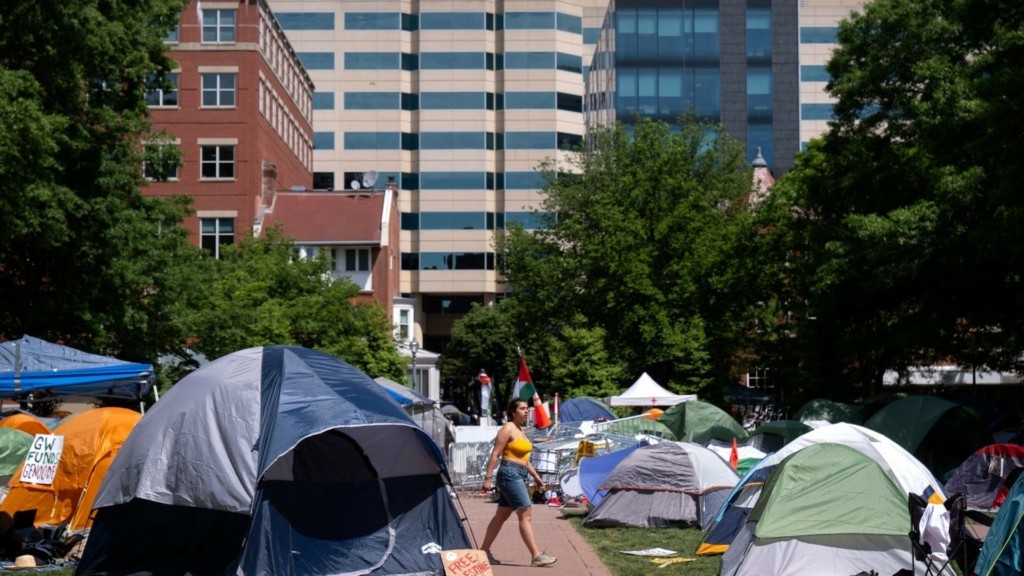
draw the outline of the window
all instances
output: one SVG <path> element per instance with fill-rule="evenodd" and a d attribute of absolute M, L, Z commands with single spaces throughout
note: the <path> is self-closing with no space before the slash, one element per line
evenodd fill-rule
<path fill-rule="evenodd" d="M 285 30 L 335 30 L 335 14 L 331 12 L 275 12 L 275 16 L 281 26 Z"/>
<path fill-rule="evenodd" d="M 411 331 L 411 324 L 412 310 L 405 308 L 398 308 L 397 305 L 395 310 L 397 315 L 395 339 L 401 342 L 405 342 L 410 339 Z"/>
<path fill-rule="evenodd" d="M 800 27 L 800 44 L 833 44 L 837 43 L 837 39 L 838 27 Z"/>
<path fill-rule="evenodd" d="M 146 98 L 148 106 L 153 107 L 178 107 L 178 73 L 166 73 L 163 82 L 159 81 L 157 75 L 150 75 L 147 79 L 147 87 Z"/>
<path fill-rule="evenodd" d="M 831 78 L 824 65 L 800 65 L 801 75 L 801 82 L 829 82 Z"/>
<path fill-rule="evenodd" d="M 335 110 L 335 96 L 334 92 L 321 92 L 317 91 L 313 95 L 312 105 L 314 110 Z M 348 108 L 347 101 L 347 93 L 346 96 L 346 108 Z"/>
<path fill-rule="evenodd" d="M 400 149 L 401 138 L 399 132 L 346 132 L 344 135 L 344 148 L 348 150 L 396 150 Z"/>
<path fill-rule="evenodd" d="M 335 70 L 335 56 L 333 52 L 299 52 L 298 55 L 301 62 L 307 70 Z"/>
<path fill-rule="evenodd" d="M 202 43 L 235 43 L 235 24 L 236 10 L 230 9 L 202 10 Z"/>
<path fill-rule="evenodd" d="M 483 132 L 422 132 L 420 136 L 419 148 L 422 150 L 446 150 L 469 149 L 485 149 L 485 137 Z"/>
<path fill-rule="evenodd" d="M 146 145 L 144 152 L 145 156 L 144 163 L 144 175 L 146 179 L 158 181 L 172 180 L 176 180 L 180 177 L 178 171 L 180 160 L 180 155 L 176 145 Z"/>
<path fill-rule="evenodd" d="M 180 25 L 176 24 L 168 33 L 164 38 L 164 42 L 170 44 L 175 44 L 179 43 Z"/>
<path fill-rule="evenodd" d="M 347 110 L 399 110 L 400 100 L 398 92 L 344 92 L 344 105 Z"/>
<path fill-rule="evenodd" d="M 485 92 L 424 92 L 420 94 L 420 108 L 426 110 L 482 109 L 485 107 Z"/>
<path fill-rule="evenodd" d="M 315 131 L 313 135 L 313 146 L 315 150 L 335 150 L 335 133 L 331 131 Z"/>
<path fill-rule="evenodd" d="M 202 107 L 206 108 L 217 107 L 235 107 L 236 74 L 230 73 L 205 73 L 201 74 L 202 90 Z"/>
<path fill-rule="evenodd" d="M 806 103 L 801 105 L 801 120 L 829 120 L 833 119 L 832 111 L 834 105 L 831 103 Z"/>
<path fill-rule="evenodd" d="M 313 172 L 313 188 L 316 190 L 334 190 L 335 184 L 335 172 Z"/>
<path fill-rule="evenodd" d="M 233 179 L 235 175 L 234 172 L 234 146 L 230 145 L 203 145 L 201 148 L 201 179 Z"/>
<path fill-rule="evenodd" d="M 419 65 L 421 70 L 450 70 L 457 69 L 480 70 L 485 69 L 485 57 L 483 53 L 475 52 L 424 52 L 420 54 Z"/>
<path fill-rule="evenodd" d="M 370 272 L 370 249 L 366 248 L 358 249 L 343 249 L 344 257 L 338 260 L 338 263 L 344 267 L 339 271 L 350 272 Z"/>
<path fill-rule="evenodd" d="M 404 18 L 405 14 L 395 12 L 391 13 L 349 12 L 345 14 L 345 28 L 348 30 L 393 30 L 404 29 Z"/>
<path fill-rule="evenodd" d="M 345 69 L 350 70 L 395 70 L 399 69 L 400 63 L 400 54 L 397 52 L 349 52 L 344 54 L 345 64 Z"/>
<path fill-rule="evenodd" d="M 484 13 L 463 12 L 436 12 L 432 13 L 421 13 L 419 19 L 419 26 L 420 30 L 481 30 L 485 28 L 485 17 Z"/>
<path fill-rule="evenodd" d="M 214 257 L 219 259 L 221 256 L 221 247 L 234 244 L 234 218 L 201 218 L 200 223 L 201 227 L 200 234 L 201 247 L 205 250 L 209 251 Z"/>

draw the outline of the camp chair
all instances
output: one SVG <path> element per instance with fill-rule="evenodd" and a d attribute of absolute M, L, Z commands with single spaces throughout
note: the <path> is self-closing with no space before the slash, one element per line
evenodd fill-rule
<path fill-rule="evenodd" d="M 971 534 L 965 524 L 968 513 L 966 506 L 966 498 L 964 492 L 958 492 L 947 498 L 943 505 L 949 514 L 948 544 L 946 550 L 946 561 L 940 562 L 931 555 L 933 551 L 929 543 L 922 541 L 922 535 L 920 531 L 920 523 L 929 501 L 921 495 L 911 493 L 907 499 L 911 518 L 911 529 L 909 534 L 914 558 L 925 563 L 926 567 L 925 576 L 936 576 L 955 573 L 950 564 L 955 563 L 964 575 L 972 570 L 980 552 L 982 542 Z M 912 566 L 911 574 L 916 574 L 916 561 Z M 976 520 L 983 521 L 978 516 Z"/>

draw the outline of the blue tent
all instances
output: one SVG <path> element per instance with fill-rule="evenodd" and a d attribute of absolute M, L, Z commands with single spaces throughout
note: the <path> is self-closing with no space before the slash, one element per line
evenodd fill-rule
<path fill-rule="evenodd" d="M 22 397 L 32 393 L 46 392 L 55 394 L 140 399 L 148 392 L 154 380 L 153 367 L 148 364 L 134 363 L 90 353 L 25 335 L 19 340 L 0 343 L 0 398 Z"/>
<path fill-rule="evenodd" d="M 1014 576 L 1024 573 L 1024 474 L 1020 474 L 994 519 L 987 535 L 972 573 L 981 576 Z"/>
<path fill-rule="evenodd" d="M 223 357 L 182 378 L 140 421 L 111 465 L 94 503 L 95 520 L 76 574 L 404 574 L 441 572 L 440 550 L 472 547 L 450 496 L 447 468 L 436 444 L 376 382 L 347 363 L 317 351 L 298 347 L 271 346 L 246 349 Z"/>
<path fill-rule="evenodd" d="M 644 444 L 638 443 L 616 451 L 602 455 L 581 459 L 578 468 L 578 474 L 582 491 L 589 501 L 588 507 L 591 511 L 598 506 L 607 494 L 609 490 L 601 490 L 600 487 L 607 476 L 623 459 Z"/>
<path fill-rule="evenodd" d="M 617 419 L 612 411 L 598 400 L 591 397 L 582 396 L 584 397 L 573 398 L 565 401 L 560 404 L 558 414 L 560 422 L 578 422 L 601 419 L 610 420 Z"/>

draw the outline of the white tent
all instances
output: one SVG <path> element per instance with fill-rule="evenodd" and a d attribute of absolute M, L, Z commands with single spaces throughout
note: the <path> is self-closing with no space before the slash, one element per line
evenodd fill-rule
<path fill-rule="evenodd" d="M 679 403 L 697 399 L 697 395 L 693 394 L 681 395 L 675 394 L 665 389 L 645 372 L 621 395 L 609 397 L 611 406 L 671 406 Z"/>

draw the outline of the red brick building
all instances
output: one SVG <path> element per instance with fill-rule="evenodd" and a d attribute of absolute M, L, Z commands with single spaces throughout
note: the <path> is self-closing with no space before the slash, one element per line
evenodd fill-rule
<path fill-rule="evenodd" d="M 183 223 L 193 234 L 195 243 L 219 254 L 219 246 L 232 243 L 253 232 L 277 191 L 312 188 L 313 157 L 312 102 L 314 86 L 265 0 L 193 1 L 181 15 L 178 28 L 166 38 L 171 57 L 178 63 L 170 78 L 173 87 L 167 89 L 151 88 L 147 94 L 154 129 L 165 129 L 181 152 L 182 164 L 167 181 L 152 181 L 142 194 L 152 196 L 186 195 L 192 197 L 195 214 Z"/>

